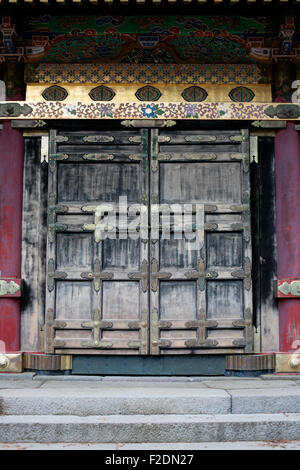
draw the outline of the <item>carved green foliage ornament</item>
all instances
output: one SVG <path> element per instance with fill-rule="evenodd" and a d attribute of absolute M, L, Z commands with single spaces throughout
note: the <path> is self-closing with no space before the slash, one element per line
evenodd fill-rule
<path fill-rule="evenodd" d="M 287 282 L 285 282 L 279 286 L 279 291 L 285 295 L 287 295 L 291 294 L 291 295 L 299 297 L 300 295 L 300 282 L 299 280 L 297 281 L 293 281 L 289 283 Z"/>
<path fill-rule="evenodd" d="M 15 294 L 20 290 L 20 286 L 16 283 L 13 281 L 8 282 L 5 280 L 0 280 L 0 296 L 4 296 L 8 294 L 12 294 L 11 295 Z"/>

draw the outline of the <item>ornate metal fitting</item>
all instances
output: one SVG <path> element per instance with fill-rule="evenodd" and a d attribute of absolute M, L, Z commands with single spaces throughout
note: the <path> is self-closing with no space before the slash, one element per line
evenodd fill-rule
<path fill-rule="evenodd" d="M 157 153 L 152 152 L 151 165 L 152 172 L 156 172 L 158 169 L 158 162 L 161 161 L 168 161 L 172 158 L 172 154 L 162 153 L 155 154 Z"/>
<path fill-rule="evenodd" d="M 113 347 L 113 343 L 111 342 L 104 341 L 100 340 L 94 340 L 96 341 L 90 340 L 92 341 L 83 341 L 81 342 L 81 346 L 84 348 L 93 348 L 106 349 L 110 349 Z"/>
<path fill-rule="evenodd" d="M 201 152 L 197 153 L 184 153 L 183 156 L 185 159 L 192 160 L 206 161 L 207 160 L 216 160 L 217 158 L 217 154 L 213 153 L 206 153 Z"/>
<path fill-rule="evenodd" d="M 230 210 L 233 212 L 243 212 L 243 211 L 248 209 L 248 204 L 247 206 L 245 205 L 240 204 L 230 205 Z"/>
<path fill-rule="evenodd" d="M 208 339 L 202 341 L 197 339 L 189 339 L 185 341 L 185 345 L 189 348 L 210 348 L 215 347 L 218 345 L 218 341 L 214 340 Z"/>
<path fill-rule="evenodd" d="M 21 105 L 18 103 L 11 103 L 10 102 L 3 104 L 2 102 L 0 105 L 0 117 L 4 118 L 5 117 L 10 118 L 14 117 L 18 117 L 21 115 L 27 116 L 34 110 L 27 104 Z"/>
<path fill-rule="evenodd" d="M 115 138 L 113 136 L 99 135 L 93 135 L 89 136 L 84 136 L 83 139 L 84 142 L 95 143 L 109 143 L 114 142 Z"/>
<path fill-rule="evenodd" d="M 202 258 L 199 260 L 198 267 L 198 271 L 194 270 L 185 272 L 184 274 L 188 279 L 192 279 L 199 280 L 200 288 L 202 292 L 205 288 L 205 279 L 208 278 L 213 279 L 211 278 L 216 278 L 218 277 L 218 273 L 214 271 L 206 271 L 204 260 Z"/>
<path fill-rule="evenodd" d="M 68 230 L 68 225 L 64 224 L 60 224 L 56 223 L 53 224 L 49 223 L 48 226 L 48 234 L 49 242 L 52 243 L 54 242 L 56 232 L 64 232 Z"/>
<path fill-rule="evenodd" d="M 139 161 L 142 162 L 142 171 L 145 173 L 147 171 L 148 163 L 148 154 L 146 153 L 142 153 L 138 154 L 131 154 L 127 157 L 131 160 Z"/>
<path fill-rule="evenodd" d="M 158 266 L 158 262 L 154 257 L 151 262 L 151 288 L 153 292 L 157 292 L 158 286 L 158 281 L 160 280 L 164 280 L 169 279 L 172 277 L 172 273 L 166 272 L 160 272 Z"/>
<path fill-rule="evenodd" d="M 83 154 L 82 157 L 84 160 L 97 161 L 113 160 L 115 157 L 115 155 L 111 154 L 94 153 L 91 153 L 87 154 Z"/>
<path fill-rule="evenodd" d="M 245 339 L 241 338 L 242 339 L 236 339 L 232 341 L 232 345 L 235 347 L 245 347 L 247 343 Z"/>
<path fill-rule="evenodd" d="M 0 354 L 0 371 L 2 368 L 2 370 L 7 368 L 9 364 L 9 360 L 8 359 L 4 354 Z"/>
<path fill-rule="evenodd" d="M 128 138 L 128 141 L 131 143 L 141 143 L 142 140 L 141 135 L 135 135 L 137 136 L 132 136 Z"/>
<path fill-rule="evenodd" d="M 141 345 L 141 342 L 138 340 L 132 340 L 127 343 L 127 346 L 132 349 L 139 349 Z"/>
<path fill-rule="evenodd" d="M 170 348 L 172 346 L 172 342 L 170 340 L 164 339 L 160 339 L 159 344 L 160 348 Z"/>
<path fill-rule="evenodd" d="M 0 370 L 1 372 L 10 373 L 19 373 L 23 372 L 23 355 L 22 353 L 18 353 L 12 354 L 1 353 L 0 356 Z"/>
<path fill-rule="evenodd" d="M 68 142 L 69 138 L 68 136 L 60 135 L 56 135 L 56 137 L 54 139 L 56 143 L 59 143 Z"/>
<path fill-rule="evenodd" d="M 205 223 L 204 227 L 205 229 L 205 231 L 214 231 L 218 229 L 218 224 L 214 223 Z"/>
<path fill-rule="evenodd" d="M 167 153 L 158 153 L 157 158 L 158 160 L 167 161 L 171 160 L 172 156 L 171 154 Z"/>
<path fill-rule="evenodd" d="M 113 327 L 113 322 L 100 320 L 98 321 L 88 321 L 84 322 L 81 324 L 82 328 L 89 329 L 109 329 Z"/>
<path fill-rule="evenodd" d="M 229 138 L 230 142 L 237 143 L 241 143 L 246 141 L 247 140 L 246 136 L 240 135 L 231 135 L 233 136 L 229 136 Z"/>
<path fill-rule="evenodd" d="M 159 346 L 161 348 L 167 348 L 172 346 L 172 342 L 170 340 L 162 339 L 160 341 L 156 340 L 152 341 L 152 345 L 155 346 Z"/>
<path fill-rule="evenodd" d="M 82 206 L 81 209 L 82 212 L 88 212 L 86 213 L 94 212 L 94 224 L 82 224 L 82 231 L 94 231 L 95 242 L 98 243 L 102 240 L 102 234 L 103 230 L 112 230 L 116 227 L 107 225 L 106 227 L 103 226 L 102 221 L 102 216 L 104 212 L 109 212 L 113 210 L 113 205 L 102 205 L 98 206 Z"/>
<path fill-rule="evenodd" d="M 185 326 L 190 329 L 191 328 L 217 328 L 218 326 L 218 322 L 213 320 L 192 320 L 185 323 Z"/>
<path fill-rule="evenodd" d="M 132 321 L 128 323 L 128 327 L 129 329 L 138 330 L 142 328 L 147 328 L 148 324 L 147 322 L 143 321 Z"/>
<path fill-rule="evenodd" d="M 63 161 L 68 159 L 69 157 L 69 155 L 68 154 L 58 153 L 56 154 L 50 154 L 49 157 L 49 168 L 51 172 L 53 172 L 57 169 L 56 168 L 57 161 Z"/>
<path fill-rule="evenodd" d="M 80 274 L 81 278 L 88 280 L 93 280 L 93 287 L 96 292 L 100 292 L 100 288 L 101 280 L 108 280 L 112 279 L 114 275 L 113 273 L 101 271 L 101 266 L 100 261 L 101 260 L 97 259 L 94 262 L 94 272 L 83 272 Z"/>
<path fill-rule="evenodd" d="M 216 212 L 218 209 L 219 208 L 215 205 L 211 205 L 205 204 L 204 209 L 204 211 L 209 213 L 212 212 Z"/>
<path fill-rule="evenodd" d="M 280 104 L 276 106 L 271 105 L 266 110 L 265 108 L 264 112 L 266 115 L 272 118 L 287 119 L 296 119 L 300 117 L 300 106 L 296 104 Z"/>
<path fill-rule="evenodd" d="M 171 140 L 172 139 L 168 136 L 160 135 L 158 137 L 158 142 L 161 143 L 169 143 Z"/>
<path fill-rule="evenodd" d="M 63 231 L 67 230 L 68 226 L 64 224 L 56 224 L 56 214 L 59 213 L 67 213 L 69 209 L 68 208 L 67 206 L 61 205 L 56 205 L 55 202 L 55 196 L 54 192 L 49 194 L 48 203 L 48 222 L 49 238 L 50 242 L 54 242 L 54 234 L 56 230 L 60 230 Z"/>
<path fill-rule="evenodd" d="M 109 329 L 113 327 L 113 322 L 108 321 L 100 320 L 100 310 L 96 309 L 94 312 L 94 320 L 90 321 L 86 321 L 81 324 L 82 328 L 87 329 L 91 329 L 93 333 L 93 340 L 80 342 L 82 347 L 93 348 L 93 347 L 105 349 L 108 348 L 108 349 L 113 347 L 113 343 L 104 341 L 103 342 L 100 338 L 101 333 L 101 329 Z"/>
<path fill-rule="evenodd" d="M 249 258 L 245 258 L 244 265 L 244 269 L 242 270 L 238 270 L 231 272 L 231 276 L 238 279 L 244 279 L 244 285 L 246 290 L 250 290 L 251 288 L 251 262 Z"/>
<path fill-rule="evenodd" d="M 247 172 L 249 171 L 249 158 L 247 154 L 239 153 L 231 153 L 230 156 L 231 160 L 238 160 L 242 161 L 244 171 Z"/>
<path fill-rule="evenodd" d="M 68 277 L 66 272 L 55 271 L 55 264 L 54 259 L 50 258 L 48 262 L 48 277 L 47 284 L 48 290 L 49 292 L 53 291 L 55 284 L 54 280 L 62 280 Z"/>
<path fill-rule="evenodd" d="M 148 206 L 148 197 L 147 193 L 144 193 L 142 196 L 141 201 L 144 206 Z"/>
<path fill-rule="evenodd" d="M 208 135 L 187 135 L 189 136 L 185 136 L 184 140 L 187 142 L 193 143 L 197 143 L 216 142 L 217 138 L 216 136 Z"/>
<path fill-rule="evenodd" d="M 239 231 L 243 230 L 244 227 L 242 223 L 234 223 L 230 225 L 231 229 L 235 231 Z"/>
<path fill-rule="evenodd" d="M 235 328 L 243 328 L 247 326 L 251 326 L 252 325 L 252 321 L 251 320 L 247 320 L 239 319 L 241 320 L 237 320 L 232 322 L 232 326 Z"/>
<path fill-rule="evenodd" d="M 148 264 L 147 260 L 144 259 L 141 264 L 141 271 L 139 272 L 132 272 L 128 274 L 128 278 L 132 280 L 140 280 L 141 282 L 141 288 L 142 292 L 146 293 L 148 290 Z"/>
<path fill-rule="evenodd" d="M 121 121 L 121 125 L 125 127 L 144 128 L 148 127 L 153 128 L 155 128 L 172 127 L 176 125 L 176 121 L 170 120 L 162 120 L 153 119 L 145 121 L 146 120 L 125 120 Z"/>
<path fill-rule="evenodd" d="M 161 319 L 158 323 L 159 328 L 162 329 L 170 329 L 172 326 L 172 322 L 170 321 L 162 320 Z"/>
<path fill-rule="evenodd" d="M 56 231 L 65 232 L 68 228 L 69 227 L 65 224 L 57 224 L 56 221 L 56 214 L 59 212 L 64 214 L 68 212 L 69 208 L 66 206 L 57 206 L 55 203 L 55 197 L 54 193 L 50 193 L 49 195 L 48 206 L 48 229 L 49 239 L 50 243 L 53 243 L 55 238 L 55 233 Z"/>

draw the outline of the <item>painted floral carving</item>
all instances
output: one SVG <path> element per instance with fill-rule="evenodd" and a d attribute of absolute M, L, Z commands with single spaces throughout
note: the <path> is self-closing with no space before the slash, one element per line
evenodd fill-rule
<path fill-rule="evenodd" d="M 13 281 L 8 282 L 5 280 L 0 280 L 0 296 L 4 296 L 8 294 L 14 295 L 15 294 L 20 290 L 20 286 L 16 283 Z"/>
<path fill-rule="evenodd" d="M 80 102 L 27 102 L 11 103 L 27 109 L 26 119 L 42 120 L 49 119 L 152 119 L 160 118 L 176 120 L 177 119 L 199 119 L 210 120 L 214 119 L 249 120 L 270 120 L 270 118 L 267 113 L 270 107 L 269 103 L 239 103 L 229 102 L 223 103 L 205 102 L 201 103 L 169 102 L 149 103 L 145 102 L 139 103 L 134 102 L 110 103 L 94 102 L 87 104 Z M 300 106 L 296 105 L 292 105 L 299 113 L 299 117 L 290 119 L 299 119 L 300 115 Z M 24 119 L 23 115 L 15 116 L 7 116 L 19 119 Z M 274 116 L 271 120 L 277 120 L 279 116 Z M 274 110 L 281 105 L 273 105 Z M 5 103 L 0 103 L 0 111 L 1 105 Z"/>

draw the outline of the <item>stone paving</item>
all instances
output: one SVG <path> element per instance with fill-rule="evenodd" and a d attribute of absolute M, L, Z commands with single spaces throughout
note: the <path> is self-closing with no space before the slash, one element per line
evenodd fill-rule
<path fill-rule="evenodd" d="M 12 443 L 0 444 L 0 451 L 19 450 L 24 451 L 58 450 L 62 451 L 75 450 L 90 450 L 113 451 L 151 451 L 155 450 L 162 451 L 178 450 L 182 451 L 227 450 L 300 450 L 300 441 L 287 441 L 284 440 L 280 441 L 233 442 L 216 442 L 188 443 L 182 442 L 162 444 L 158 443 L 118 443 L 114 444 L 106 443 L 89 444 L 75 443 L 57 443 L 53 444 L 47 443 L 42 444 L 38 443 Z"/>
<path fill-rule="evenodd" d="M 225 377 L 149 377 L 51 376 L 26 373 L 21 374 L 0 374 L 0 450 L 17 448 L 34 450 L 39 448 L 64 449 L 80 448 L 84 449 L 174 449 L 178 448 L 189 449 L 253 449 L 300 449 L 300 375 L 285 376 L 267 375 L 255 378 Z"/>

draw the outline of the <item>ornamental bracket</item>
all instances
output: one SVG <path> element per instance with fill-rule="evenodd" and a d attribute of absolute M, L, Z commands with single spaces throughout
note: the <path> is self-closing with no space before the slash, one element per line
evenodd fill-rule
<path fill-rule="evenodd" d="M 17 298 L 21 297 L 21 294 L 22 280 L 18 278 L 8 277 L 1 277 L 0 280 L 0 298 L 7 297 Z"/>
<path fill-rule="evenodd" d="M 276 281 L 275 282 L 275 296 L 281 299 L 286 298 L 300 298 L 300 280 L 298 279 L 280 279 Z"/>

